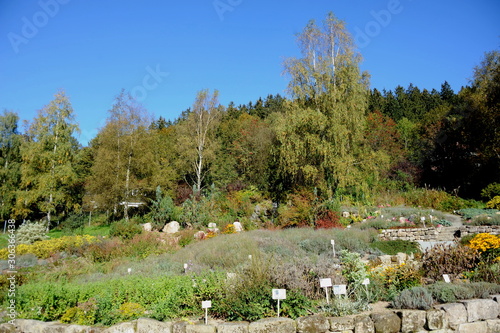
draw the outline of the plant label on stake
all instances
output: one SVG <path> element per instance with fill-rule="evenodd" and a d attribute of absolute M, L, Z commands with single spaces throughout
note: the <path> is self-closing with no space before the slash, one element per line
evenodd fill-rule
<path fill-rule="evenodd" d="M 286 289 L 272 289 L 272 298 L 278 301 L 278 309 L 277 314 L 279 318 L 280 315 L 280 300 L 285 299 L 286 299 Z"/>
<path fill-rule="evenodd" d="M 347 286 L 345 285 L 334 285 L 333 287 L 334 295 L 346 295 L 347 293 Z"/>
<path fill-rule="evenodd" d="M 448 274 L 443 274 L 443 278 L 446 283 L 450 283 L 451 282 L 450 278 Z"/>
<path fill-rule="evenodd" d="M 205 309 L 205 325 L 207 325 L 208 321 L 208 308 L 211 308 L 212 304 L 211 305 L 211 301 L 202 301 L 202 309 Z"/>
<path fill-rule="evenodd" d="M 335 248 L 335 241 L 333 240 L 331 240 L 331 244 L 333 248 L 333 256 L 336 257 Z"/>
<path fill-rule="evenodd" d="M 329 300 L 328 287 L 332 287 L 332 282 L 331 278 L 323 278 L 325 279 L 320 279 L 320 286 L 321 288 L 325 288 L 325 291 L 327 304 L 329 304 Z"/>
<path fill-rule="evenodd" d="M 362 283 L 365 287 L 367 297 L 369 300 L 369 296 L 368 285 L 370 284 L 370 280 L 369 278 L 365 278 Z"/>
<path fill-rule="evenodd" d="M 184 264 L 183 268 L 184 266 L 184 272 L 187 273 L 188 265 L 189 264 L 185 263 Z"/>

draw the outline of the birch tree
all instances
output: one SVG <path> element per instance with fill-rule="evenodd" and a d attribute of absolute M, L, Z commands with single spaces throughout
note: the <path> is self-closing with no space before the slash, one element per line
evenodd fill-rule
<path fill-rule="evenodd" d="M 54 214 L 65 213 L 78 208 L 80 204 L 71 196 L 72 188 L 78 179 L 73 167 L 74 157 L 79 148 L 76 140 L 72 135 L 79 130 L 74 118 L 73 109 L 69 100 L 64 91 L 59 91 L 51 102 L 39 111 L 37 116 L 32 123 L 28 125 L 26 133 L 27 138 L 21 146 L 22 165 L 21 170 L 21 181 L 16 208 L 18 213 L 24 217 L 32 213 L 37 213 L 35 209 L 45 213 L 49 228 Z"/>
<path fill-rule="evenodd" d="M 207 170 L 207 166 L 214 159 L 216 142 L 215 143 L 214 132 L 219 121 L 221 112 L 221 107 L 218 101 L 218 92 L 216 89 L 212 94 L 207 90 L 203 90 L 198 93 L 195 101 L 186 120 L 179 124 L 178 133 L 179 146 L 181 158 L 183 158 L 189 163 L 188 167 L 193 176 L 191 181 L 197 194 L 201 191 Z"/>
<path fill-rule="evenodd" d="M 359 71 L 360 55 L 356 53 L 352 39 L 343 22 L 330 13 L 319 27 L 313 20 L 309 22 L 297 39 L 303 57 L 286 59 L 284 63 L 285 72 L 290 78 L 288 89 L 293 101 L 287 104 L 285 114 L 276 121 L 276 133 L 275 160 L 277 170 L 276 179 L 286 188 L 301 186 L 318 187 L 328 196 L 338 191 L 353 187 L 359 187 L 364 165 L 361 164 L 363 135 L 368 93 L 368 75 Z"/>

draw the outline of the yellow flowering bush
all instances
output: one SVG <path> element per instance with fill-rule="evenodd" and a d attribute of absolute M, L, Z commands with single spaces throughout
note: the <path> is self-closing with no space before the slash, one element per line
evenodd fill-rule
<path fill-rule="evenodd" d="M 498 236 L 487 233 L 480 233 L 473 237 L 467 246 L 474 249 L 478 250 L 481 254 L 482 258 L 486 261 L 494 261 L 500 254 L 500 237 Z"/>
<path fill-rule="evenodd" d="M 118 310 L 120 317 L 124 320 L 129 320 L 136 319 L 143 315 L 146 310 L 143 306 L 137 303 L 129 302 L 122 304 Z"/>
<path fill-rule="evenodd" d="M 407 263 L 404 262 L 398 265 L 382 266 L 377 266 L 371 269 L 371 278 L 380 281 L 388 291 L 388 294 L 396 293 L 405 289 L 421 285 L 423 276 L 420 265 L 416 262 L 412 261 Z"/>
<path fill-rule="evenodd" d="M 224 234 L 232 234 L 236 233 L 236 230 L 234 224 L 228 224 L 228 226 L 227 224 L 222 232 Z"/>
<path fill-rule="evenodd" d="M 496 249 L 500 248 L 500 237 L 487 233 L 479 233 L 481 234 L 477 234 L 469 243 L 468 246 L 481 252 L 485 252 L 491 249 Z"/>
<path fill-rule="evenodd" d="M 86 244 L 94 243 L 98 240 L 96 237 L 88 235 L 79 235 L 77 236 L 65 236 L 58 238 L 46 240 L 38 241 L 32 244 L 20 244 L 16 246 L 16 254 L 21 255 L 30 253 L 35 255 L 39 258 L 45 259 L 58 252 L 80 247 Z M 0 250 L 0 259 L 7 259 L 8 255 L 8 249 L 6 248 Z"/>

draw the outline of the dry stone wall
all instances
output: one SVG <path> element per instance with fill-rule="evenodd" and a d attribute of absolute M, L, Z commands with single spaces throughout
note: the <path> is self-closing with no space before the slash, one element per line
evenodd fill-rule
<path fill-rule="evenodd" d="M 294 320 L 287 318 L 267 318 L 252 323 L 246 322 L 209 322 L 209 324 L 181 322 L 162 322 L 147 318 L 143 318 L 130 322 L 123 323 L 107 328 L 92 327 L 21 319 L 15 320 L 12 324 L 6 323 L 0 325 L 0 333 L 53 333 L 192 333 L 382 333 L 396 333 L 423 332 L 446 333 L 450 332 L 500 333 L 500 295 L 495 295 L 488 299 L 476 299 L 439 305 L 429 310 L 388 310 L 341 317 L 329 317 L 318 315 L 303 317 Z"/>
<path fill-rule="evenodd" d="M 496 235 L 500 235 L 500 226 L 469 226 L 465 225 L 458 227 L 438 227 L 416 228 L 394 229 L 389 229 L 381 230 L 379 237 L 382 240 L 394 240 L 423 241 L 431 242 L 445 240 L 441 237 L 444 234 L 449 234 L 452 238 L 446 240 L 453 240 L 453 237 L 461 238 L 462 237 L 469 234 L 488 233 Z"/>

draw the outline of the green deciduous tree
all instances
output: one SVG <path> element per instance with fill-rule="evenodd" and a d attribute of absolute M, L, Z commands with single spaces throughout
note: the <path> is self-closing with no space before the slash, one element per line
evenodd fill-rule
<path fill-rule="evenodd" d="M 100 131 L 92 144 L 94 151 L 94 163 L 92 167 L 92 173 L 87 183 L 87 194 L 91 199 L 87 201 L 93 202 L 101 209 L 112 209 L 114 213 L 118 213 L 118 205 L 123 205 L 123 216 L 128 219 L 129 202 L 142 202 L 147 194 L 155 190 L 148 181 L 151 177 L 152 159 L 152 154 L 150 150 L 148 127 L 151 123 L 151 119 L 143 108 L 129 94 L 123 91 L 116 98 L 115 102 L 109 113 L 106 124 Z"/>
<path fill-rule="evenodd" d="M 345 23 L 330 13 L 320 27 L 312 20 L 298 37 L 298 42 L 302 54 L 302 58 L 290 58 L 285 61 L 285 72 L 290 78 L 289 89 L 294 101 L 286 105 L 284 115 L 276 120 L 276 146 L 275 155 L 277 180 L 283 189 L 298 186 L 317 186 L 329 197 L 336 191 L 360 185 L 363 154 L 361 150 L 364 131 L 368 92 L 367 75 L 359 71 L 360 56 L 356 52 L 350 35 L 345 27 Z"/>
<path fill-rule="evenodd" d="M 77 176 L 74 169 L 74 158 L 79 148 L 77 141 L 72 135 L 79 129 L 74 119 L 73 109 L 69 100 L 64 91 L 59 91 L 50 103 L 39 111 L 37 116 L 27 128 L 26 139 L 21 146 L 22 165 L 21 170 L 21 181 L 16 210 L 23 218 L 32 213 L 44 212 L 47 218 L 49 228 L 53 214 L 65 213 L 78 208 L 80 203 L 72 196 L 73 188 L 77 180 Z"/>
<path fill-rule="evenodd" d="M 5 219 L 9 218 L 16 201 L 16 193 L 18 189 L 20 180 L 20 164 L 21 160 L 20 151 L 21 137 L 17 131 L 19 116 L 15 113 L 4 110 L 3 114 L 0 117 L 0 218 Z"/>

